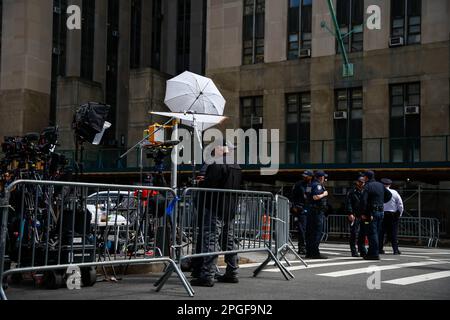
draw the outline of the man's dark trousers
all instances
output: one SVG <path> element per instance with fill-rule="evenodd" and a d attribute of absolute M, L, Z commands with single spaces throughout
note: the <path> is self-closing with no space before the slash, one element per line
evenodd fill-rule
<path fill-rule="evenodd" d="M 384 240 L 386 235 L 389 240 L 391 242 L 394 253 L 399 251 L 398 246 L 398 232 L 399 222 L 400 216 L 398 212 L 385 212 L 384 215 L 382 227 L 382 236 L 380 239 L 380 251 L 383 250 Z"/>
<path fill-rule="evenodd" d="M 369 243 L 369 247 L 368 256 L 379 256 L 379 239 L 380 233 L 382 229 L 382 225 L 384 213 L 383 211 L 377 211 L 372 214 L 373 219 L 369 224 L 367 228 L 367 233 Z"/>
<path fill-rule="evenodd" d="M 200 220 L 202 225 L 198 227 L 202 229 L 197 240 L 202 242 L 197 244 L 197 248 L 201 248 L 201 253 L 207 253 L 221 251 L 230 251 L 235 249 L 234 241 L 235 239 L 233 231 L 234 219 L 224 219 L 215 214 L 211 214 L 211 211 L 205 208 L 203 217 Z M 216 273 L 217 254 L 196 259 L 194 273 L 199 274 L 201 279 L 213 279 Z M 238 254 L 225 254 L 226 270 L 225 275 L 232 277 L 237 275 L 238 265 Z M 202 260 L 202 264 L 198 263 Z M 199 266 L 201 270 L 197 270 Z"/>
<path fill-rule="evenodd" d="M 312 209 L 309 213 L 307 220 L 306 235 L 306 256 L 317 256 L 320 254 L 319 247 L 322 236 L 323 230 L 324 219 L 325 215 L 323 210 L 317 209 Z"/>
<path fill-rule="evenodd" d="M 302 247 L 304 249 L 306 245 L 306 233 L 307 219 L 307 215 L 303 213 L 304 214 L 300 214 L 297 216 L 298 228 L 298 245 L 299 251 Z"/>
<path fill-rule="evenodd" d="M 350 238 L 349 242 L 352 254 L 356 254 L 358 252 L 362 254 L 366 254 L 365 243 L 365 238 L 364 233 L 361 227 L 361 222 L 359 218 L 355 218 L 354 224 L 350 226 Z M 358 250 L 357 252 L 356 244 L 358 246 Z"/>

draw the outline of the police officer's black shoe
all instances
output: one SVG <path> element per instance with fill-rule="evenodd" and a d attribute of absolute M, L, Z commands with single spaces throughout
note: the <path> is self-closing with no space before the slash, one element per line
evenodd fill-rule
<path fill-rule="evenodd" d="M 303 247 L 301 247 L 299 248 L 297 253 L 300 255 L 306 255 L 306 249 Z"/>
<path fill-rule="evenodd" d="M 380 257 L 378 256 L 372 256 L 366 255 L 362 258 L 365 260 L 380 260 Z"/>
<path fill-rule="evenodd" d="M 214 286 L 214 280 L 210 279 L 199 278 L 195 278 L 191 280 L 190 283 L 193 286 L 212 287 Z"/>
<path fill-rule="evenodd" d="M 401 252 L 398 250 L 397 250 L 392 253 L 395 255 L 401 255 Z"/>
<path fill-rule="evenodd" d="M 360 255 L 358 253 L 354 252 L 350 255 L 352 255 L 352 257 L 360 257 Z"/>
<path fill-rule="evenodd" d="M 216 278 L 218 282 L 225 283 L 238 283 L 239 281 L 238 277 L 234 276 L 230 276 L 225 274 L 221 276 Z"/>
<path fill-rule="evenodd" d="M 310 259 L 328 259 L 328 257 L 324 255 L 320 254 L 312 256 L 309 256 Z"/>

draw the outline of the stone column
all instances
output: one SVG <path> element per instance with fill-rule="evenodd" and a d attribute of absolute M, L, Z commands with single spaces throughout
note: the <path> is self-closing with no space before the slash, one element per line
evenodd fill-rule
<path fill-rule="evenodd" d="M 68 30 L 67 33 L 66 56 L 66 76 L 71 77 L 79 77 L 81 70 L 81 47 L 82 39 L 81 30 L 73 29 L 75 30 Z M 69 3 L 69 5 L 76 5 L 80 7 L 82 14 L 82 0 L 74 0 Z"/>
<path fill-rule="evenodd" d="M 95 7 L 95 19 L 94 52 L 93 80 L 101 84 L 103 92 L 105 91 L 106 83 L 106 72 L 107 50 L 107 16 L 108 0 L 96 0 Z"/>
<path fill-rule="evenodd" d="M 334 30 L 333 22 L 328 6 L 327 1 L 312 1 L 312 57 L 318 57 L 323 56 L 334 55 L 336 51 L 335 46 L 336 41 L 334 36 L 327 30 L 321 27 L 321 22 L 325 21 L 330 29 Z M 333 0 L 334 6 L 336 9 L 336 2 L 337 1 Z"/>
<path fill-rule="evenodd" d="M 363 43 L 364 47 L 364 51 L 374 50 L 381 49 L 385 49 L 389 48 L 390 27 L 391 23 L 391 14 L 390 16 L 391 1 L 387 0 L 364 0 L 364 23 L 363 28 L 364 36 Z M 366 12 L 367 8 L 371 5 L 378 5 L 381 10 L 381 30 L 369 30 L 366 26 L 366 21 L 369 16 Z"/>
<path fill-rule="evenodd" d="M 21 135 L 29 131 L 39 132 L 47 126 L 49 121 L 52 54 L 52 24 L 48 22 L 53 20 L 53 2 L 49 0 L 3 0 L 3 21 L 1 66 L 0 111 L 2 122 L 0 129 L 1 141 L 5 135 Z"/>
<path fill-rule="evenodd" d="M 218 68 L 234 67 L 242 65 L 242 43 L 243 1 L 237 0 L 226 1 L 222 0 L 212 0 L 208 1 L 207 26 L 207 47 L 206 51 L 207 55 L 206 68 L 210 70 Z"/>
<path fill-rule="evenodd" d="M 286 60 L 287 52 L 287 28 L 288 10 L 287 5 L 280 5 L 280 1 L 274 0 L 266 1 L 265 16 L 265 63 L 276 62 Z"/>

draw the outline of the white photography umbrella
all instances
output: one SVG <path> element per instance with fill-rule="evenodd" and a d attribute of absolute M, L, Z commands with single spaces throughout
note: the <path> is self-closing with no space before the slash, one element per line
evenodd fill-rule
<path fill-rule="evenodd" d="M 164 102 L 172 112 L 191 112 L 214 115 L 223 115 L 226 101 L 225 100 L 211 79 L 196 74 L 188 71 L 186 71 L 181 74 L 167 81 L 166 95 Z"/>

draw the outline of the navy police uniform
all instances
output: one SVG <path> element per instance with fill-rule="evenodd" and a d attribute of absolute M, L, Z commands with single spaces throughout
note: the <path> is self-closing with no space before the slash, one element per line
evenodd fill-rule
<path fill-rule="evenodd" d="M 365 191 L 362 198 L 361 204 L 361 208 L 365 218 L 362 225 L 362 231 L 364 235 L 367 235 L 369 243 L 369 248 L 368 253 L 364 258 L 368 260 L 379 260 L 379 244 L 380 234 L 382 230 L 382 225 L 384 214 L 384 206 L 385 188 L 383 184 L 375 180 L 375 175 L 373 171 L 368 171 L 363 174 L 368 180 L 365 186 Z"/>
<path fill-rule="evenodd" d="M 298 254 L 306 254 L 306 234 L 307 216 L 309 209 L 309 195 L 311 191 L 311 184 L 306 179 L 313 176 L 313 172 L 306 170 L 302 175 L 304 178 L 304 180 L 298 182 L 294 185 L 291 198 L 292 206 L 292 210 L 294 218 L 297 222 L 298 238 Z"/>
<path fill-rule="evenodd" d="M 306 239 L 306 258 L 327 258 L 320 254 L 319 247 L 322 236 L 325 214 L 328 209 L 327 201 L 327 197 L 323 197 L 322 199 L 318 200 L 314 200 L 314 196 L 321 195 L 326 191 L 324 186 L 319 180 L 320 177 L 328 177 L 323 171 L 319 171 L 315 173 L 315 178 L 311 184 L 311 192 L 309 195 L 310 212 L 309 213 L 307 222 Z"/>

